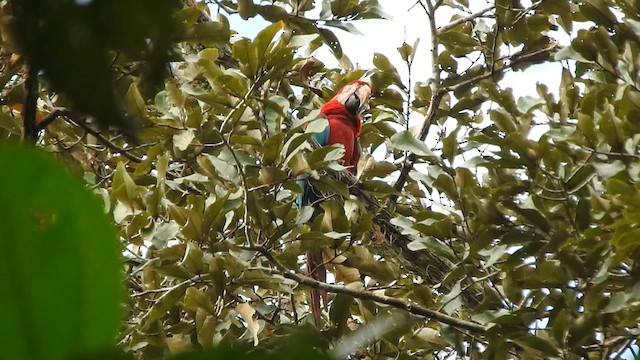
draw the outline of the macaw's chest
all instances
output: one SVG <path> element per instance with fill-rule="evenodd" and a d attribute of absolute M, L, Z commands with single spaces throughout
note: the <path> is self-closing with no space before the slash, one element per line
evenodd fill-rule
<path fill-rule="evenodd" d="M 341 120 L 336 120 L 329 118 L 329 136 L 327 145 L 339 144 L 343 144 L 345 151 L 343 158 L 343 165 L 348 166 L 356 165 L 360 154 L 356 143 L 357 133 L 353 126 Z"/>

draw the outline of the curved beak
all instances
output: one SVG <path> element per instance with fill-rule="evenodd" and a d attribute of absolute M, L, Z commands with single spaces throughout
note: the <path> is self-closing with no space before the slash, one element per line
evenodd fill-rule
<path fill-rule="evenodd" d="M 344 104 L 347 111 L 354 116 L 358 116 L 360 115 L 369 108 L 368 102 L 372 91 L 370 85 L 364 82 L 360 83 L 355 83 L 345 86 L 340 93 L 341 94 L 336 95 L 338 101 Z"/>

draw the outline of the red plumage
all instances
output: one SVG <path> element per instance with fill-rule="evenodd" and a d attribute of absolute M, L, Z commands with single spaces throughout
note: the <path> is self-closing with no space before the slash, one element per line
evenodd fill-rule
<path fill-rule="evenodd" d="M 339 98 L 345 93 L 343 92 L 351 86 L 364 87 L 369 89 L 366 93 L 366 99 L 361 99 L 365 102 L 370 94 L 370 90 L 369 84 L 363 81 L 358 80 L 350 83 L 344 87 L 328 102 L 323 105 L 320 112 L 328 119 L 330 132 L 328 143 L 325 145 L 343 144 L 345 148 L 345 153 L 343 157 L 343 165 L 348 166 L 356 166 L 360 156 L 360 150 L 357 139 L 360 134 L 362 126 L 360 115 L 359 113 L 351 114 L 345 106 L 344 99 Z"/>

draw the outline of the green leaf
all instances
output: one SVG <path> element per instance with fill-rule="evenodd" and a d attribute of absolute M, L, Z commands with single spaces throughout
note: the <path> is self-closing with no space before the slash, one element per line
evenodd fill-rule
<path fill-rule="evenodd" d="M 583 165 L 576 169 L 576 171 L 571 174 L 565 182 L 565 185 L 569 194 L 573 193 L 577 191 L 586 185 L 592 180 L 595 175 L 594 170 L 595 164 L 593 167 L 588 165 Z M 607 168 L 599 171 L 603 176 L 610 172 L 611 168 Z M 605 177 L 610 177 L 610 175 Z"/>
<path fill-rule="evenodd" d="M 337 59 L 341 59 L 343 57 L 343 53 L 342 48 L 338 39 L 332 31 L 324 28 L 318 28 L 319 33 L 324 43 L 327 44 Z"/>
<path fill-rule="evenodd" d="M 606 164 L 602 163 L 594 163 L 593 166 L 597 174 L 601 177 L 605 179 L 612 177 L 617 174 L 627 169 L 623 162 L 619 160 L 614 161 Z"/>
<path fill-rule="evenodd" d="M 498 127 L 501 130 L 508 134 L 517 131 L 517 126 L 512 116 L 502 109 L 498 109 L 496 110 L 490 110 L 489 113 L 491 119 Z"/>
<path fill-rule="evenodd" d="M 522 217 L 525 222 L 535 226 L 541 229 L 542 231 L 547 232 L 550 230 L 550 226 L 549 222 L 545 216 L 537 209 L 533 207 L 522 207 L 512 203 L 505 203 L 504 205 L 509 208 L 513 210 Z"/>
<path fill-rule="evenodd" d="M 478 45 L 477 40 L 470 36 L 464 33 L 456 31 L 448 31 L 439 35 L 439 40 L 444 44 L 448 44 L 463 47 L 472 47 Z"/>
<path fill-rule="evenodd" d="M 258 56 L 259 65 L 260 67 L 264 66 L 265 60 L 269 55 L 269 52 L 272 48 L 271 44 L 277 32 L 283 29 L 284 22 L 276 22 L 266 27 L 260 31 L 256 37 L 253 42 Z"/>
<path fill-rule="evenodd" d="M 543 354 L 553 356 L 557 356 L 560 352 L 556 345 L 553 344 L 550 339 L 547 339 L 541 336 L 526 336 L 511 340 L 511 341 L 523 347 L 533 349 Z"/>
<path fill-rule="evenodd" d="M 362 185 L 363 189 L 369 191 L 382 194 L 389 195 L 397 195 L 401 194 L 393 187 L 386 182 L 381 180 L 366 180 Z"/>
<path fill-rule="evenodd" d="M 388 58 L 383 54 L 379 53 L 374 53 L 373 62 L 374 66 L 381 70 L 385 71 L 389 71 L 396 72 L 396 68 L 392 65 Z"/>
<path fill-rule="evenodd" d="M 281 153 L 283 149 L 284 145 L 284 133 L 278 133 L 274 135 L 267 138 L 264 143 L 264 148 L 263 161 L 265 165 L 272 165 L 282 156 Z"/>
<path fill-rule="evenodd" d="M 294 47 L 298 47 L 307 46 L 309 45 L 316 40 L 320 38 L 320 35 L 316 34 L 305 34 L 303 35 L 297 35 L 293 36 L 289 42 L 289 45 Z"/>
<path fill-rule="evenodd" d="M 573 20 L 571 14 L 570 2 L 566 0 L 559 1 L 549 1 L 541 3 L 541 9 L 544 9 L 552 14 L 559 15 L 560 19 L 559 23 L 567 33 L 571 33 L 573 28 Z"/>
<path fill-rule="evenodd" d="M 116 199 L 128 206 L 131 210 L 137 207 L 138 193 L 138 188 L 128 172 L 123 162 L 119 162 L 116 168 L 113 179 L 112 188 L 112 196 Z"/>
<path fill-rule="evenodd" d="M 460 308 L 462 304 L 461 293 L 461 284 L 459 280 L 452 288 L 450 292 L 444 295 L 442 299 L 443 307 L 443 311 L 450 314 Z"/>
<path fill-rule="evenodd" d="M 165 88 L 167 96 L 173 105 L 177 107 L 184 107 L 185 103 L 185 95 L 179 87 L 174 79 L 167 79 L 165 82 Z"/>
<path fill-rule="evenodd" d="M 230 36 L 230 30 L 228 22 L 224 21 L 214 22 L 203 22 L 195 24 L 193 27 L 184 32 L 180 40 L 187 42 L 202 42 L 210 44 L 228 43 Z"/>
<path fill-rule="evenodd" d="M 6 167 L 0 175 L 0 207 L 11 210 L 3 212 L 3 234 L 0 238 L 0 253 L 3 257 L 0 273 L 0 285 L 4 292 L 0 299 L 0 306 L 8 310 L 0 323 L 2 353 L 16 359 L 67 359 L 74 354 L 86 353 L 111 346 L 116 335 L 121 314 L 122 286 L 121 281 L 120 246 L 113 228 L 96 199 L 80 180 L 66 171 L 50 157 L 36 150 L 2 145 L 0 149 L 0 160 Z"/>
<path fill-rule="evenodd" d="M 217 174 L 218 174 L 224 179 L 230 181 L 239 181 L 238 177 L 239 175 L 238 171 L 235 166 L 228 162 L 223 160 L 220 158 L 209 154 L 205 154 L 205 156 L 212 164 Z"/>
<path fill-rule="evenodd" d="M 173 136 L 173 142 L 175 147 L 181 151 L 183 151 L 187 149 L 195 137 L 194 131 L 192 129 L 189 129 L 185 130 L 180 133 Z"/>
<path fill-rule="evenodd" d="M 411 132 L 405 130 L 395 134 L 390 138 L 391 144 L 395 149 L 402 151 L 406 151 L 410 152 L 419 156 L 436 156 L 427 146 L 424 142 L 422 142 L 415 138 Z"/>
<path fill-rule="evenodd" d="M 424 327 L 410 336 L 406 340 L 406 346 L 409 348 L 432 349 L 438 350 L 443 349 L 447 346 L 447 343 L 437 330 L 428 327 Z"/>
<path fill-rule="evenodd" d="M 311 184 L 316 187 L 322 191 L 328 194 L 337 194 L 343 197 L 349 197 L 349 193 L 348 188 L 345 183 L 341 182 L 342 181 L 335 180 L 327 176 L 321 176 L 318 180 L 310 179 Z"/>
<path fill-rule="evenodd" d="M 195 311 L 199 309 L 203 309 L 211 314 L 216 313 L 210 297 L 207 293 L 194 287 L 190 287 L 185 291 L 184 304 L 185 308 Z"/>
<path fill-rule="evenodd" d="M 347 330 L 347 322 L 351 315 L 350 308 L 354 302 L 354 298 L 353 297 L 341 294 L 337 294 L 332 302 L 329 315 L 331 321 L 336 327 L 338 331 L 338 334 L 344 334 Z"/>
<path fill-rule="evenodd" d="M 265 20 L 272 22 L 276 22 L 284 20 L 288 18 L 288 15 L 285 9 L 279 6 L 273 5 L 265 5 L 257 7 L 257 13 L 261 15 Z"/>
<path fill-rule="evenodd" d="M 132 82 L 125 96 L 125 102 L 126 109 L 128 113 L 137 117 L 142 118 L 146 117 L 146 109 L 145 102 L 141 95 L 135 82 Z"/>
<path fill-rule="evenodd" d="M 444 244 L 436 238 L 432 236 L 427 236 L 418 238 L 407 244 L 407 249 L 414 251 L 418 251 L 427 249 L 435 253 L 441 254 L 451 259 L 455 259 L 455 254 Z"/>
<path fill-rule="evenodd" d="M 457 139 L 458 129 L 453 131 L 443 139 L 442 144 L 442 151 L 443 157 L 451 161 L 453 161 L 458 152 L 458 143 Z"/>
<path fill-rule="evenodd" d="M 239 0 L 237 4 L 237 10 L 240 16 L 243 20 L 246 20 L 253 17 L 257 15 L 257 7 L 253 2 L 252 0 Z"/>
<path fill-rule="evenodd" d="M 505 30 L 506 36 L 509 40 L 512 45 L 519 45 L 527 41 L 530 32 L 527 20 L 532 20 L 534 17 L 534 15 L 527 17 L 523 17 L 515 18 L 510 27 Z"/>
<path fill-rule="evenodd" d="M 293 176 L 296 176 L 302 173 L 306 173 L 310 171 L 310 167 L 306 159 L 302 153 L 297 153 L 291 157 L 287 164 L 292 173 Z"/>
<path fill-rule="evenodd" d="M 328 20 L 329 21 L 325 21 L 324 25 L 334 27 L 349 33 L 356 35 L 363 35 L 355 26 L 353 23 L 345 22 L 344 21 Z"/>
<path fill-rule="evenodd" d="M 606 307 L 602 309 L 602 313 L 614 313 L 623 310 L 629 306 L 628 302 L 631 298 L 630 294 L 623 292 L 618 293 L 614 293 L 608 303 Z"/>
<path fill-rule="evenodd" d="M 313 170 L 317 170 L 322 168 L 326 166 L 329 162 L 334 162 L 338 161 L 342 159 L 345 151 L 343 146 L 339 145 L 333 145 L 331 146 L 325 146 L 314 150 L 308 155 L 307 160 L 309 164 Z"/>
<path fill-rule="evenodd" d="M 587 0 L 582 4 L 580 6 L 580 11 L 589 19 L 593 21 L 597 24 L 602 24 L 608 27 L 612 27 L 617 22 L 617 18 L 611 10 L 608 4 L 603 0 Z"/>
<path fill-rule="evenodd" d="M 406 62 L 408 63 L 412 63 L 414 59 L 416 54 L 416 50 L 419 43 L 420 38 L 416 38 L 415 42 L 414 42 L 413 46 L 410 45 L 405 42 L 399 47 L 397 49 L 400 54 L 402 59 Z"/>
<path fill-rule="evenodd" d="M 233 43 L 232 50 L 233 56 L 239 60 L 241 64 L 241 68 L 244 74 L 249 78 L 255 78 L 257 71 L 259 67 L 258 57 L 258 53 L 256 47 L 250 40 L 246 39 L 241 39 Z"/>
<path fill-rule="evenodd" d="M 159 298 L 155 302 L 149 311 L 145 315 L 142 320 L 142 329 L 147 330 L 157 321 L 163 317 L 183 296 L 190 285 L 188 282 L 182 282 L 177 285 L 172 287 Z"/>

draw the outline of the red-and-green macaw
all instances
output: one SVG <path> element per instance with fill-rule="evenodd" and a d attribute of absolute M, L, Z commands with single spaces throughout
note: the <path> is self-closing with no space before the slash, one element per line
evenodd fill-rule
<path fill-rule="evenodd" d="M 322 106 L 321 113 L 328 121 L 328 125 L 322 132 L 315 134 L 313 138 L 322 146 L 337 144 L 343 144 L 345 152 L 342 160 L 343 165 L 354 171 L 360 157 L 361 151 L 358 141 L 362 125 L 360 116 L 368 107 L 368 101 L 372 91 L 370 85 L 364 81 L 357 80 L 349 83 L 339 90 L 333 98 Z M 326 271 L 321 251 L 311 251 L 306 253 L 307 268 L 311 277 L 319 281 L 326 282 Z M 327 293 L 317 289 L 311 289 L 311 309 L 316 325 L 321 327 L 321 300 L 326 307 L 327 301 Z M 302 206 L 314 204 L 318 200 L 318 196 L 307 182 L 303 181 L 302 185 L 304 192 L 298 199 L 298 205 Z"/>

